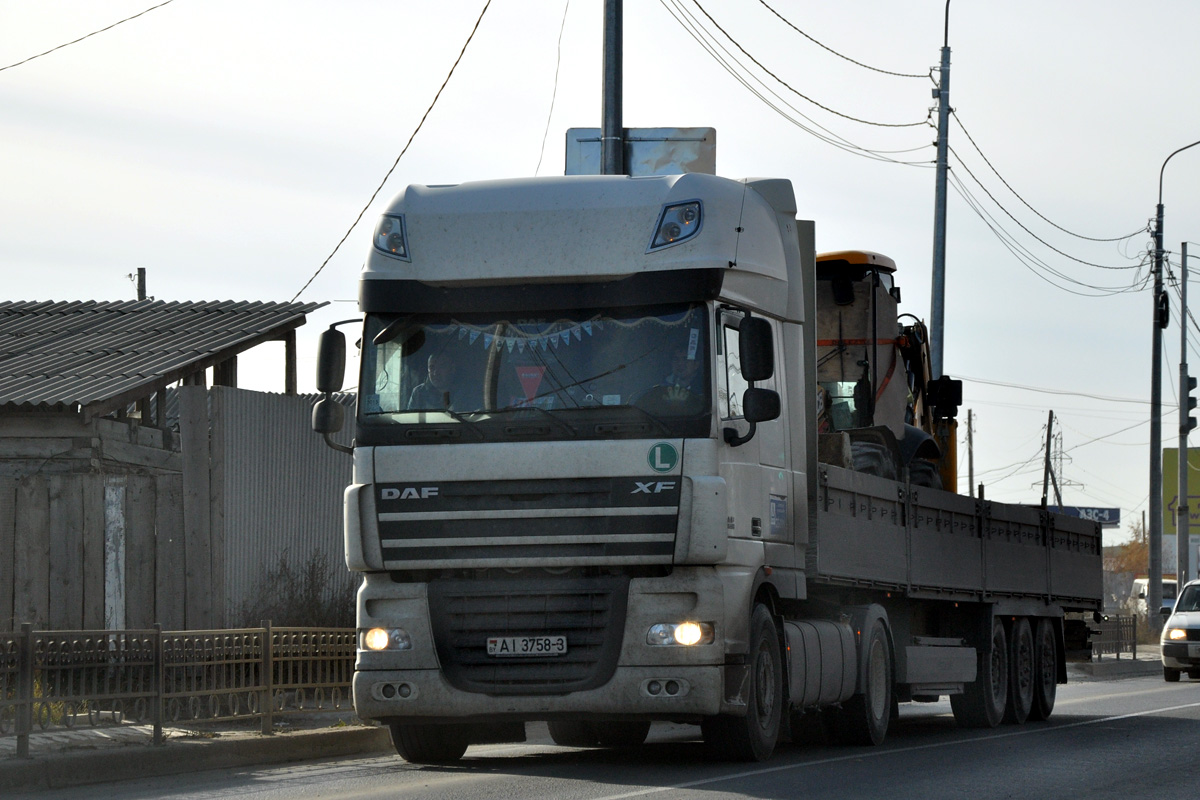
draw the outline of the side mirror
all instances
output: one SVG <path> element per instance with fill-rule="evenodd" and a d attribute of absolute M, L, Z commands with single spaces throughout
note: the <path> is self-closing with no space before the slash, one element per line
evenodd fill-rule
<path fill-rule="evenodd" d="M 346 354 L 346 344 L 345 335 L 331 326 L 320 334 L 318 346 L 316 385 L 319 392 L 326 394 L 341 391 L 345 376 Z"/>
<path fill-rule="evenodd" d="M 773 338 L 770 324 L 766 319 L 746 316 L 739 322 L 739 351 L 741 371 L 744 378 L 749 382 L 769 379 L 773 374 L 774 365 Z"/>
<path fill-rule="evenodd" d="M 1160 614 L 1164 619 L 1168 618 L 1172 615 L 1173 611 L 1173 607 L 1161 607 L 1160 610 Z"/>
<path fill-rule="evenodd" d="M 312 416 L 312 427 L 315 432 L 327 435 L 337 433 L 343 429 L 345 413 L 343 406 L 332 398 L 326 397 L 317 402 L 313 407 Z"/>
<path fill-rule="evenodd" d="M 778 418 L 781 412 L 781 406 L 779 394 L 772 390 L 756 387 L 752 387 L 745 390 L 743 394 L 743 415 L 746 420 L 753 423 L 769 421 Z"/>

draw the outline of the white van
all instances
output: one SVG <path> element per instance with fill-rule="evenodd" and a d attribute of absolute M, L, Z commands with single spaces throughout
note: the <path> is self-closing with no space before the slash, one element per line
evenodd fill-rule
<path fill-rule="evenodd" d="M 1133 608 L 1135 613 L 1144 616 L 1147 612 L 1147 606 L 1146 602 L 1148 586 L 1148 578 L 1136 578 L 1133 582 L 1129 605 Z M 1177 583 L 1175 579 L 1162 579 L 1162 608 L 1169 610 L 1173 608 L 1177 592 Z"/>

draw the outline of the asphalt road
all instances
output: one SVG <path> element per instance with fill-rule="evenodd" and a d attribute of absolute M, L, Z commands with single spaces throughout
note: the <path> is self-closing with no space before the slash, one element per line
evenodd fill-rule
<path fill-rule="evenodd" d="M 113 800 L 231 798 L 258 800 L 290 798 L 405 798 L 471 800 L 478 798 L 567 798 L 582 800 L 705 798 L 963 798 L 1167 798 L 1200 796 L 1200 770 L 1195 767 L 1200 746 L 1200 680 L 1166 684 L 1159 676 L 1111 681 L 1093 680 L 1059 687 L 1058 704 L 1051 721 L 968 732 L 956 728 L 947 703 L 904 706 L 884 745 L 873 749 L 829 746 L 817 732 L 808 743 L 784 746 L 765 764 L 718 763 L 709 758 L 694 727 L 656 724 L 645 747 L 625 752 L 560 748 L 550 743 L 543 726 L 531 726 L 529 743 L 475 747 L 454 767 L 416 767 L 395 756 L 346 758 L 273 767 L 213 771 L 22 795 L 41 799 L 106 797 Z"/>

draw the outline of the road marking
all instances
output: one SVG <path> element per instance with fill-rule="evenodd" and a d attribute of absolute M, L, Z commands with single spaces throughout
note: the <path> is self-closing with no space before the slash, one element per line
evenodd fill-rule
<path fill-rule="evenodd" d="M 661 787 L 651 787 L 624 793 L 596 798 L 592 800 L 622 800 L 664 792 L 695 788 L 712 784 L 753 777 L 807 767 L 913 752 L 962 744 L 969 744 L 1024 735 L 1061 731 L 1079 727 L 1101 724 L 1184 709 L 1200 707 L 1200 702 L 1158 708 L 1048 727 L 1026 728 L 1021 730 L 977 736 L 948 742 L 942 742 L 885 750 L 877 750 L 865 753 L 860 750 L 850 754 L 794 764 L 768 767 Z"/>

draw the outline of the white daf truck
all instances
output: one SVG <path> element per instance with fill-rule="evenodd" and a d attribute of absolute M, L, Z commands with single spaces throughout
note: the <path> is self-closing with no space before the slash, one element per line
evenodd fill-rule
<path fill-rule="evenodd" d="M 928 380 L 921 324 L 898 325 L 891 260 L 861 251 L 815 257 L 813 222 L 799 221 L 788 180 L 684 176 L 576 176 L 408 187 L 381 218 L 359 286 L 363 321 L 353 477 L 345 495 L 345 560 L 365 578 L 357 599 L 359 646 L 353 688 L 358 716 L 389 725 L 398 753 L 412 762 L 452 762 L 474 743 L 522 740 L 526 721 L 547 720 L 555 742 L 577 746 L 637 746 L 654 720 L 696 723 L 719 758 L 765 760 L 805 714 L 819 714 L 835 740 L 868 745 L 883 741 L 898 702 L 929 702 L 948 695 L 960 725 L 987 726 L 1049 717 L 1068 651 L 1086 645 L 1086 625 L 1066 612 L 1098 612 L 1102 596 L 1100 531 L 1094 523 L 960 495 L 939 487 L 930 420 L 953 415 L 953 383 Z M 342 388 L 345 337 L 332 327 L 322 335 L 317 388 L 327 393 Z M 314 429 L 327 435 L 341 427 L 340 405 L 325 400 L 314 409 Z"/>

